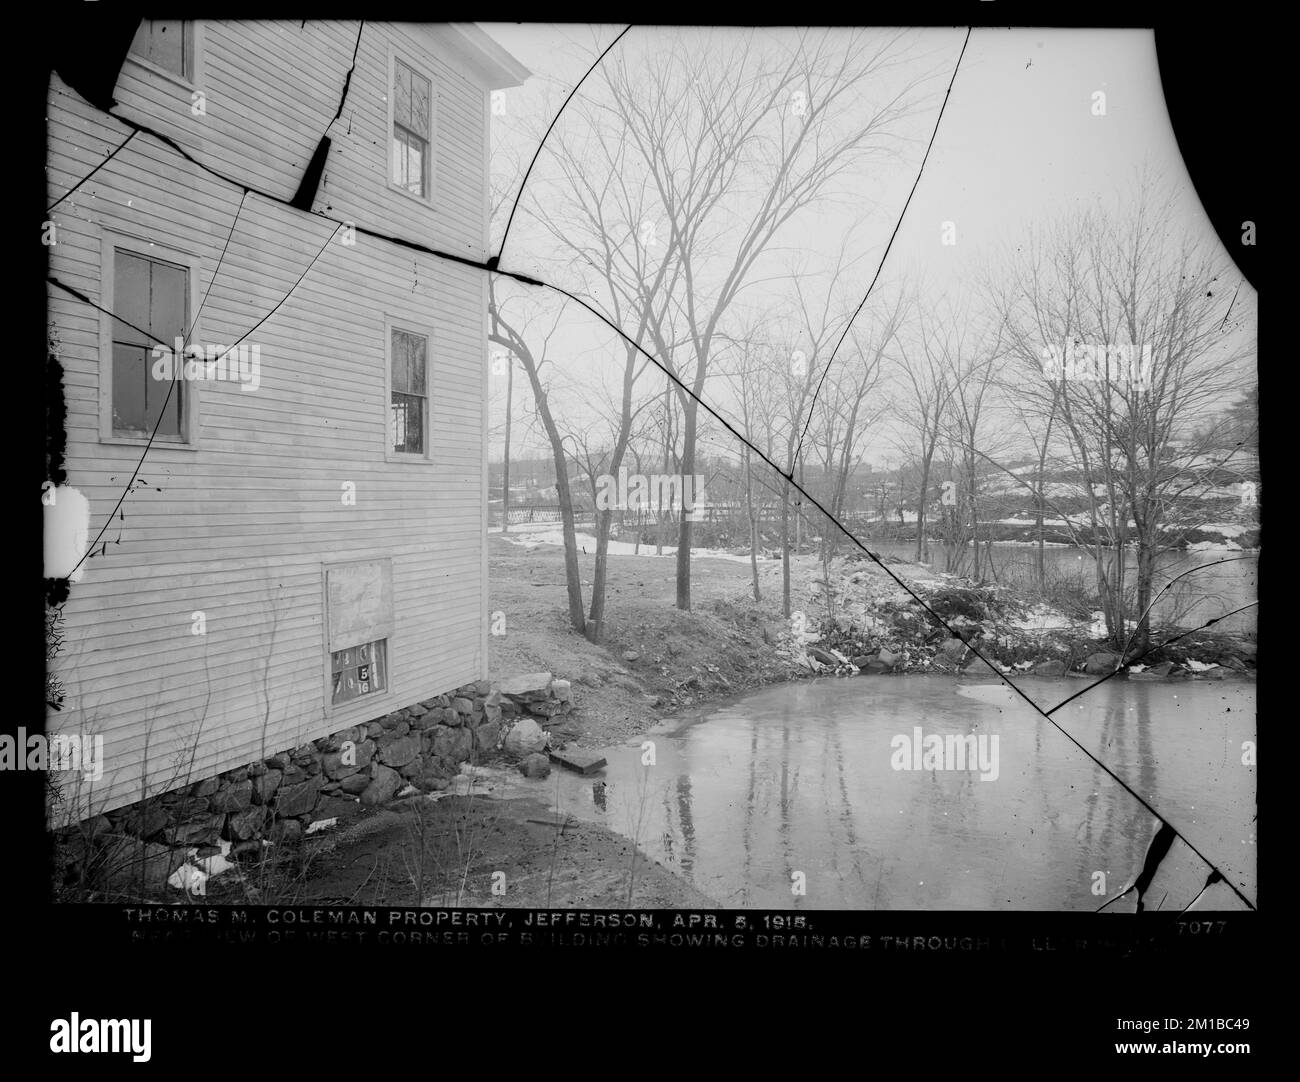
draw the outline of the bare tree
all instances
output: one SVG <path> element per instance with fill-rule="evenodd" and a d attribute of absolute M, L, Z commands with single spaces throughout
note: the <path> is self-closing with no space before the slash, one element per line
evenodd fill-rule
<path fill-rule="evenodd" d="M 576 531 L 567 457 L 564 447 L 564 438 L 552 413 L 547 387 L 542 383 L 542 370 L 548 362 L 547 350 L 563 315 L 563 309 L 558 307 L 550 330 L 542 337 L 540 350 L 535 354 L 529 343 L 530 325 L 525 322 L 516 323 L 506 317 L 497 301 L 498 284 L 495 276 L 491 276 L 489 284 L 489 340 L 508 349 L 519 359 L 529 380 L 537 410 L 550 445 L 555 464 L 557 497 L 559 503 L 565 552 L 566 585 L 571 626 L 580 633 L 586 634 L 586 620 L 583 609 L 582 585 L 577 555 Z"/>
<path fill-rule="evenodd" d="M 658 202 L 645 221 L 650 235 L 666 223 L 666 254 L 681 270 L 668 310 L 656 309 L 645 322 L 657 354 L 682 384 L 676 388 L 682 407 L 681 474 L 694 474 L 699 408 L 723 317 L 745 289 L 754 283 L 759 260 L 796 213 L 818 201 L 852 165 L 891 149 L 890 131 L 910 109 L 913 81 L 876 107 L 862 101 L 864 85 L 897 61 L 905 35 L 899 34 L 730 32 L 684 33 L 637 58 L 635 74 L 626 49 L 604 65 L 608 120 L 637 152 Z M 681 516 L 677 556 L 677 606 L 690 609 L 691 519 Z M 669 313 L 682 324 L 686 356 L 679 362 L 674 356 L 675 337 L 662 318 Z M 649 308 L 661 297 L 647 292 L 642 304 Z M 722 50 L 729 52 L 727 64 L 716 61 Z"/>
<path fill-rule="evenodd" d="M 1165 529 L 1174 514 L 1212 483 L 1212 471 L 1242 454 L 1238 447 L 1215 456 L 1204 422 L 1219 412 L 1231 389 L 1241 385 L 1251 344 L 1240 335 L 1220 332 L 1230 291 L 1218 285 L 1228 279 L 1221 255 L 1176 229 L 1171 192 L 1144 176 L 1127 202 L 1111 209 L 1080 212 L 1063 219 L 1044 234 L 1032 235 L 997 299 L 1012 352 L 1028 382 L 1053 383 L 1061 439 L 1086 501 L 1088 533 L 1109 636 L 1114 645 L 1146 649 L 1157 556 L 1167 542 Z M 1125 555 L 1129 548 L 1135 553 L 1135 580 L 1130 591 Z M 1137 616 L 1131 636 L 1129 614 Z"/>

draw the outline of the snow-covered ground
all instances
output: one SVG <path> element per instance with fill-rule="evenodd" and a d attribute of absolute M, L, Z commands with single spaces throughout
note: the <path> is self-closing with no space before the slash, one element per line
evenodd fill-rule
<path fill-rule="evenodd" d="M 1075 627 L 1076 622 L 1061 612 L 1045 605 L 1041 605 L 1030 611 L 1024 618 L 1007 621 L 1012 626 L 1023 630 L 1038 631 Z"/>
<path fill-rule="evenodd" d="M 533 548 L 543 545 L 564 546 L 562 525 L 555 523 L 512 525 L 509 533 L 502 536 L 505 541 L 527 548 Z M 634 543 L 611 539 L 608 543 L 608 555 L 656 558 L 656 546 L 643 544 L 638 548 Z M 699 558 L 712 558 L 749 563 L 749 554 L 739 555 L 724 549 L 692 547 L 692 556 Z M 575 531 L 575 539 L 578 547 L 589 555 L 594 555 L 597 547 L 597 537 L 585 532 Z M 676 546 L 663 546 L 662 558 L 676 557 Z M 489 533 L 501 534 L 500 528 L 492 528 Z"/>

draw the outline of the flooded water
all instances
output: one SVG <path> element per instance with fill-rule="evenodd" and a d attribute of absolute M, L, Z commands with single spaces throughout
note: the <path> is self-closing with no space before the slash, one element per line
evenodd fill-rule
<path fill-rule="evenodd" d="M 934 676 L 825 679 L 782 685 L 747 696 L 672 736 L 652 736 L 654 763 L 640 744 L 610 749 L 606 770 L 586 779 L 562 770 L 545 783 L 565 810 L 623 833 L 725 907 L 930 910 L 935 909 L 1095 910 L 1136 878 L 1156 828 L 1152 814 L 1004 683 Z M 1248 682 L 1164 683 L 1111 680 L 1056 711 L 1052 718 L 1170 821 L 1254 903 L 1255 899 L 1255 766 L 1243 764 L 1243 742 L 1255 740 L 1255 686 Z M 1146 908 L 1184 908 L 1201 892 L 1210 869 L 1177 840 L 1147 893 Z M 1088 685 L 1079 679 L 1017 681 L 1033 701 L 1047 710 Z M 1221 883 L 1204 892 L 1197 910 L 1244 908 Z M 930 755 L 928 736 L 953 737 Z M 1132 911 L 1132 892 L 1110 910 Z"/>

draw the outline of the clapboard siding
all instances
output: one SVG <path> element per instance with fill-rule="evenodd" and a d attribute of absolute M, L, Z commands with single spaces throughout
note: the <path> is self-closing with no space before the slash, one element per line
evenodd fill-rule
<path fill-rule="evenodd" d="M 126 234 L 197 258 L 202 314 L 191 340 L 229 346 L 241 338 L 259 347 L 260 386 L 254 391 L 217 381 L 183 385 L 199 403 L 195 447 L 154 444 L 139 472 L 143 482 L 106 530 L 107 553 L 89 560 L 64 609 L 67 642 L 58 663 L 71 708 L 51 718 L 52 728 L 104 736 L 105 776 L 79 794 L 83 810 L 106 810 L 299 744 L 478 678 L 485 673 L 485 293 L 480 271 L 363 236 L 348 246 L 324 215 L 477 258 L 486 255 L 487 80 L 464 60 L 448 28 L 366 23 L 345 110 L 329 132 L 333 144 L 312 216 L 241 190 L 205 172 L 150 136 L 141 135 L 55 210 L 51 273 L 100 304 L 104 235 Z M 206 115 L 191 115 L 191 89 L 128 60 L 115 90 L 121 114 L 163 132 L 219 172 L 279 198 L 290 198 L 335 111 L 356 40 L 356 23 L 203 22 L 194 88 L 205 95 Z M 105 524 L 140 457 L 141 446 L 99 441 L 100 315 L 52 286 L 48 316 L 58 332 L 65 372 L 68 483 L 90 499 L 92 539 Z M 332 708 L 327 695 L 323 565 L 367 558 L 391 558 L 394 602 L 389 691 Z M 433 198 L 426 206 L 387 186 L 388 57 L 393 48 L 416 64 L 435 84 Z M 430 332 L 430 462 L 387 461 L 386 319 Z M 51 203 L 97 166 L 127 133 L 54 78 L 50 87 L 47 167 Z M 342 504 L 343 482 L 356 485 L 356 506 Z M 206 635 L 191 634 L 196 611 L 206 618 Z"/>

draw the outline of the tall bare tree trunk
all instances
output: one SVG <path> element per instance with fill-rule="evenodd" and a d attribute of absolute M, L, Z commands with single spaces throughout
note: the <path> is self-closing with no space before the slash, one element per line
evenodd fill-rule
<path fill-rule="evenodd" d="M 752 457 L 747 445 L 744 449 L 744 460 L 746 476 L 746 511 L 749 525 L 750 545 L 750 556 L 753 594 L 755 602 L 761 601 L 759 576 L 757 560 L 758 536 L 758 529 L 753 497 Z"/>
<path fill-rule="evenodd" d="M 510 451 L 512 408 L 513 371 L 514 365 L 513 354 L 507 354 L 507 392 L 503 468 L 503 513 L 502 530 L 503 534 L 508 534 L 510 501 Z"/>
<path fill-rule="evenodd" d="M 782 501 L 781 536 L 783 582 L 783 611 L 785 616 L 788 620 L 792 614 L 791 603 L 789 524 L 789 505 L 790 483 L 787 477 L 784 483 Z"/>
<path fill-rule="evenodd" d="M 678 547 L 676 555 L 676 605 L 679 610 L 689 611 L 691 606 L 690 564 L 692 537 L 692 517 L 683 512 L 680 516 Z M 683 478 L 694 474 L 697 409 L 697 399 L 691 398 L 684 408 L 683 449 L 680 472 Z"/>

